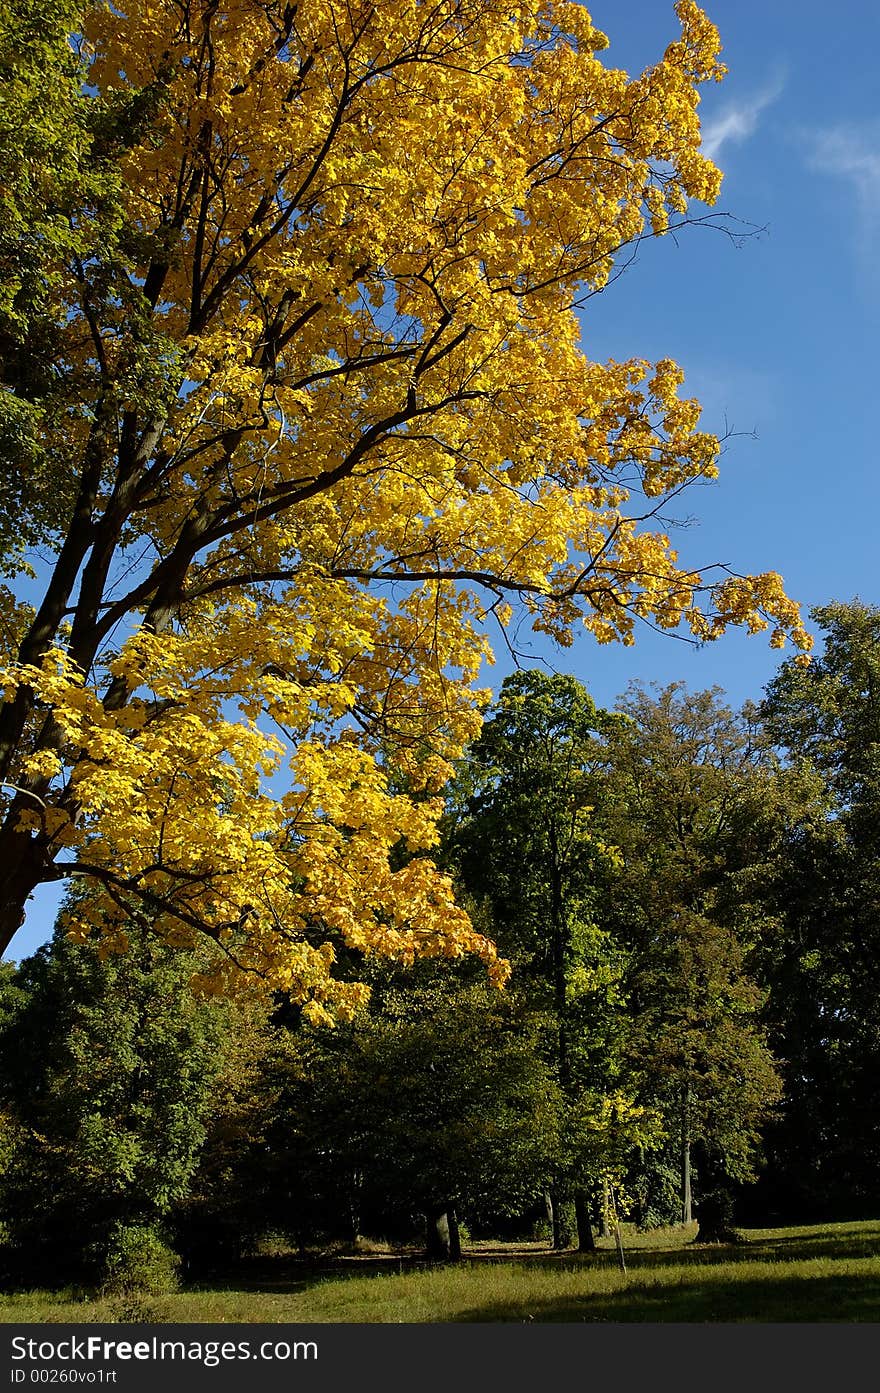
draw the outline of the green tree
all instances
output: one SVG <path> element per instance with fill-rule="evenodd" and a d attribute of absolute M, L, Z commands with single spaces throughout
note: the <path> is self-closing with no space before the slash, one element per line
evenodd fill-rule
<path fill-rule="evenodd" d="M 123 186 L 118 160 L 148 132 L 163 87 L 160 77 L 136 93 L 111 92 L 102 96 L 87 88 L 88 50 L 82 38 L 84 6 L 76 0 L 2 0 L 0 7 L 0 78 L 3 88 L 0 129 L 0 571 L 14 575 L 26 546 L 56 538 L 67 529 L 76 501 L 76 452 L 72 441 L 89 409 L 96 345 L 82 358 L 91 325 L 132 315 L 138 326 L 143 386 L 169 365 L 169 346 L 137 311 L 138 293 L 129 281 L 127 260 L 135 253 L 134 239 L 122 216 Z M 81 316 L 79 335 L 70 329 L 71 318 Z M 70 568 L 70 556 L 61 556 L 61 573 Z M 25 622 L 23 611 L 3 619 Z M 74 514 L 81 524 L 84 498 Z"/>
<path fill-rule="evenodd" d="M 880 608 L 857 601 L 819 606 L 811 615 L 824 640 L 822 652 L 805 670 L 786 662 L 768 688 L 761 711 L 769 733 L 793 771 L 816 786 L 812 814 L 792 823 L 781 852 L 773 891 L 779 930 L 765 949 L 763 969 L 771 989 L 770 1014 L 776 1051 L 786 1059 L 789 1083 L 782 1118 L 770 1134 L 775 1184 L 765 1186 L 765 1201 L 780 1213 L 846 1217 L 876 1212 L 876 1173 L 880 1160 L 880 1018 L 877 1011 L 876 966 L 880 950 Z"/>
<path fill-rule="evenodd" d="M 0 1018 L 0 1095 L 6 1115 L 10 1154 L 0 1188 L 0 1204 L 15 1262 L 42 1262 L 56 1269 L 99 1271 L 110 1244 L 124 1231 L 159 1227 L 186 1193 L 215 1103 L 214 1086 L 225 1029 L 226 1006 L 194 996 L 189 980 L 197 965 L 191 955 L 176 954 L 148 934 L 133 930 L 128 952 L 101 955 L 92 944 L 76 944 L 60 933 L 4 980 Z"/>
<path fill-rule="evenodd" d="M 628 1045 L 633 1066 L 642 1080 L 642 1098 L 662 1110 L 668 1135 L 680 1150 L 681 1221 L 691 1221 L 691 1159 L 697 1159 L 700 1235 L 705 1238 L 723 1237 L 731 1229 L 730 1185 L 751 1176 L 761 1126 L 780 1095 L 779 1076 L 759 1017 L 764 999 L 747 961 L 763 930 L 763 911 L 755 903 L 753 880 L 772 849 L 780 794 L 777 771 L 750 709 L 736 714 L 722 701 L 719 689 L 691 694 L 678 682 L 652 694 L 635 684 L 618 707 L 627 719 L 614 727 L 605 816 L 622 856 L 621 872 L 610 881 L 605 910 L 608 926 L 627 950 L 625 990 L 631 1025 Z"/>
<path fill-rule="evenodd" d="M 355 1243 L 360 1233 L 411 1235 L 427 1227 L 429 1249 L 439 1254 L 438 1229 L 443 1227 L 446 1254 L 458 1257 L 457 1216 L 472 1220 L 527 1210 L 546 1185 L 560 1126 L 555 1082 L 535 1049 L 535 1026 L 513 994 L 500 995 L 484 984 L 426 968 L 414 974 L 377 972 L 372 1004 L 350 1023 L 329 1031 L 300 1022 L 276 1024 L 266 1036 L 261 1054 L 232 1091 L 231 1104 L 212 1132 L 185 1210 L 204 1230 L 217 1218 L 222 1226 L 238 1214 L 239 1242 L 253 1242 L 262 1228 L 287 1233 L 299 1245 L 331 1239 Z"/>
<path fill-rule="evenodd" d="M 487 928 L 514 965 L 514 979 L 549 1022 L 545 1047 L 569 1106 L 554 1188 L 554 1244 L 567 1243 L 558 1203 L 565 1193 L 574 1193 L 579 1247 L 593 1247 L 587 1193 L 620 1150 L 621 1137 L 632 1137 L 644 1119 L 632 1105 L 620 1067 L 622 1022 L 618 985 L 622 969 L 615 946 L 596 922 L 597 891 L 614 856 L 603 840 L 595 814 L 609 758 L 608 738 L 620 719 L 597 708 L 583 686 L 571 677 L 523 670 L 507 678 L 451 793 L 446 848 L 463 887 L 487 919 Z"/>

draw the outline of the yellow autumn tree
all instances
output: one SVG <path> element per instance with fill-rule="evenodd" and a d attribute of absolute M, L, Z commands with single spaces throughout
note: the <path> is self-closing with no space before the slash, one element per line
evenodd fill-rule
<path fill-rule="evenodd" d="M 449 762 L 479 727 L 478 671 L 492 632 L 517 610 L 565 644 L 580 623 L 600 641 L 631 641 L 637 619 L 711 639 L 732 623 L 809 643 L 778 575 L 711 577 L 682 568 L 655 515 L 665 497 L 716 473 L 717 439 L 699 429 L 699 404 L 679 396 L 683 375 L 672 361 L 592 362 L 578 312 L 608 282 L 617 253 L 716 199 L 721 174 L 700 152 L 698 84 L 721 77 L 718 33 L 692 0 L 677 0 L 680 33 L 655 65 L 634 78 L 600 61 L 606 41 L 582 5 L 546 0 L 133 0 L 87 8 L 75 33 L 81 95 L 73 102 L 80 166 L 107 173 L 103 201 L 91 185 L 65 216 L 77 236 L 54 239 L 52 161 L 30 169 L 30 196 L 48 210 L 33 245 L 42 260 L 40 320 L 52 371 L 28 376 L 8 354 L 5 389 L 27 403 L 39 443 L 18 465 L 43 472 L 16 486 L 41 521 L 42 556 L 25 592 L 4 588 L 0 771 L 6 808 L 0 841 L 1 944 L 8 944 L 38 883 L 71 875 L 91 883 L 72 929 L 98 928 L 118 948 L 131 917 L 145 916 L 174 942 L 206 931 L 224 948 L 231 971 L 256 970 L 303 1001 L 316 1019 L 352 1010 L 362 993 L 331 975 L 339 946 L 391 956 L 480 954 L 499 980 L 505 971 L 428 858 Z"/>

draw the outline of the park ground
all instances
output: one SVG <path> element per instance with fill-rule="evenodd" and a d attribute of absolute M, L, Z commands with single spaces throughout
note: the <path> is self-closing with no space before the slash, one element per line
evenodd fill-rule
<path fill-rule="evenodd" d="M 229 1276 L 160 1296 L 137 1294 L 103 1296 L 71 1290 L 0 1294 L 0 1321 L 8 1323 L 54 1322 L 411 1323 L 438 1322 L 867 1322 L 880 1320 L 880 1220 L 816 1226 L 741 1230 L 738 1244 L 703 1245 L 693 1242 L 694 1229 L 639 1234 L 624 1227 L 625 1272 L 621 1271 L 613 1239 L 601 1240 L 597 1254 L 550 1253 L 543 1244 L 474 1243 L 460 1265 L 422 1265 L 414 1254 L 374 1245 L 359 1253 L 326 1255 L 306 1263 L 280 1251 L 253 1259 Z"/>

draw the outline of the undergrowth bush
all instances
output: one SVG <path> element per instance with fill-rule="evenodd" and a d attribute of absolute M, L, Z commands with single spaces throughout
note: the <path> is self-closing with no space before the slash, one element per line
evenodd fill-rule
<path fill-rule="evenodd" d="M 179 1259 L 157 1228 L 143 1224 L 127 1224 L 119 1223 L 111 1232 L 103 1257 L 103 1290 L 109 1294 L 123 1294 L 140 1292 L 158 1295 L 176 1290 L 178 1285 Z"/>

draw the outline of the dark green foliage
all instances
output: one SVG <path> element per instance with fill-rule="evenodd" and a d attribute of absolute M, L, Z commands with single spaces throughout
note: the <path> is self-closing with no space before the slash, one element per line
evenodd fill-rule
<path fill-rule="evenodd" d="M 626 1182 L 627 1189 L 634 1199 L 632 1217 L 639 1230 L 645 1231 L 680 1224 L 682 1209 L 680 1148 L 669 1145 L 636 1155 Z"/>
<path fill-rule="evenodd" d="M 822 635 L 823 649 L 806 667 L 789 660 L 783 663 L 776 678 L 769 685 L 760 711 L 770 736 L 791 761 L 805 760 L 822 775 L 836 808 L 851 815 L 876 805 L 880 792 L 880 608 L 855 600 L 849 604 L 836 602 L 811 610 L 811 619 Z"/>
<path fill-rule="evenodd" d="M 880 959 L 880 609 L 856 602 L 818 607 L 812 617 L 824 636 L 824 651 L 805 669 L 786 662 L 769 688 L 762 712 L 770 732 L 790 766 L 817 781 L 821 794 L 814 816 L 791 824 L 772 889 L 779 930 L 763 946 L 762 967 L 771 989 L 770 1015 L 777 1051 L 786 1059 L 789 1084 L 782 1120 L 769 1134 L 772 1172 L 763 1188 L 765 1202 L 777 1213 L 848 1217 L 875 1213 L 880 1162 L 880 1014 L 877 1009 L 877 964 Z"/>
<path fill-rule="evenodd" d="M 709 1195 L 753 1175 L 761 1128 L 781 1095 L 780 1080 L 759 1015 L 765 999 L 749 961 L 753 946 L 766 930 L 767 911 L 754 900 L 754 883 L 774 845 L 780 774 L 751 712 L 734 713 L 715 691 L 692 694 L 677 683 L 654 694 L 633 686 L 621 706 L 628 720 L 613 733 L 606 806 L 610 832 L 622 851 L 622 870 L 609 884 L 604 906 L 607 925 L 626 952 L 625 990 L 629 1025 L 627 1049 L 643 1103 L 659 1110 L 669 1145 L 664 1154 L 679 1149 L 679 1217 L 684 1213 L 686 1188 L 681 1178 L 687 1152 L 695 1163 L 694 1193 L 710 1207 Z M 647 1176 L 637 1185 L 649 1190 Z"/>
<path fill-rule="evenodd" d="M 195 965 L 189 955 L 172 952 L 144 931 L 134 931 L 128 952 L 101 958 L 94 946 L 74 944 L 60 935 L 5 979 L 0 1030 L 0 1086 L 6 1119 L 8 1159 L 0 1187 L 0 1208 L 14 1262 L 32 1263 L 49 1253 L 56 1267 L 99 1277 L 111 1234 L 152 1228 L 185 1196 L 212 1109 L 223 1023 L 217 1003 L 197 1001 L 188 984 Z"/>
<path fill-rule="evenodd" d="M 136 244 L 124 218 L 119 159 L 125 149 L 151 139 L 166 90 L 162 73 L 146 89 L 99 98 L 86 84 L 86 60 L 77 47 L 83 6 L 78 0 L 0 0 L 0 312 L 0 537 L 3 566 L 17 568 L 21 550 L 67 529 L 76 496 L 77 446 L 89 423 L 100 430 L 115 394 L 127 402 L 156 400 L 177 384 L 177 354 L 151 324 L 141 292 L 129 272 L 151 258 Z M 134 348 L 111 384 L 102 371 L 100 350 L 91 340 L 93 323 L 131 329 Z"/>
<path fill-rule="evenodd" d="M 513 997 L 424 964 L 419 971 L 375 983 L 373 1005 L 350 1025 L 330 1030 L 276 1027 L 263 1038 L 262 1055 L 240 1079 L 226 1115 L 212 1131 L 185 1212 L 186 1232 L 193 1243 L 217 1221 L 226 1228 L 228 1242 L 246 1250 L 266 1227 L 286 1234 L 299 1246 L 333 1240 L 353 1242 L 361 1231 L 410 1237 L 423 1231 L 425 1214 L 453 1203 L 466 1218 L 520 1213 L 539 1195 L 546 1181 L 558 1129 L 556 1088 L 535 1048 L 535 1027 Z"/>
<path fill-rule="evenodd" d="M 446 846 L 467 892 L 487 916 L 484 926 L 514 960 L 519 979 L 553 1022 L 547 1043 L 568 1103 L 558 1174 L 563 1190 L 594 1190 L 601 1173 L 621 1175 L 631 1167 L 635 1146 L 650 1170 L 657 1147 L 679 1152 L 679 1189 L 683 1149 L 700 1141 L 704 1157 L 722 1155 L 729 1184 L 751 1175 L 761 1124 L 780 1095 L 779 1079 L 758 1018 L 764 996 L 750 973 L 747 956 L 764 923 L 753 882 L 775 839 L 779 772 L 750 712 L 736 716 L 714 692 L 689 694 L 677 684 L 654 696 L 634 687 L 617 715 L 599 711 L 575 679 L 524 671 L 507 680 L 458 782 Z M 669 1217 L 669 1195 L 658 1202 L 664 1220 Z M 636 1192 L 651 1188 L 635 1175 Z"/>
<path fill-rule="evenodd" d="M 572 677 L 521 670 L 506 679 L 480 735 L 449 794 L 446 848 L 469 897 L 486 906 L 503 951 L 514 960 L 519 978 L 530 982 L 530 991 L 543 997 L 543 1004 L 558 1011 L 565 1000 L 567 973 L 589 952 L 595 928 L 590 911 L 597 872 L 608 856 L 591 818 L 607 756 L 606 737 L 616 720 L 597 708 L 582 685 Z"/>
<path fill-rule="evenodd" d="M 574 1233 L 566 1212 L 578 1201 L 578 1244 L 587 1248 L 593 1240 L 587 1219 L 595 1217 L 597 1185 L 603 1172 L 620 1174 L 632 1145 L 652 1129 L 652 1119 L 632 1105 L 633 1089 L 622 1045 L 627 1028 L 620 988 L 623 964 L 619 946 L 603 927 L 600 912 L 603 889 L 616 867 L 616 853 L 607 843 L 602 812 L 609 769 L 611 738 L 622 720 L 597 708 L 583 686 L 571 677 L 523 671 L 508 678 L 451 791 L 445 850 L 466 896 L 482 916 L 480 923 L 514 964 L 514 981 L 545 1020 L 541 1049 L 557 1080 L 565 1103 L 553 1174 L 554 1246 L 565 1247 Z"/>
<path fill-rule="evenodd" d="M 178 1285 L 179 1259 L 156 1226 L 118 1223 L 111 1230 L 99 1253 L 95 1257 L 103 1291 L 108 1294 L 144 1293 L 158 1295 L 173 1291 Z"/>

